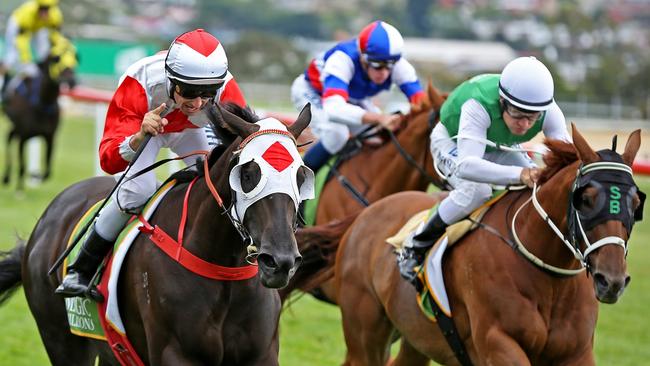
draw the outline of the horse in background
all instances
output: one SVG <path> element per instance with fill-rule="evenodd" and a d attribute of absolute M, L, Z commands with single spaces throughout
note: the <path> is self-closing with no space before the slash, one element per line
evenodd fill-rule
<path fill-rule="evenodd" d="M 45 164 L 41 175 L 36 177 L 43 182 L 51 176 L 52 153 L 54 144 L 54 138 L 59 125 L 60 117 L 60 109 L 58 101 L 61 86 L 71 89 L 76 85 L 75 70 L 77 63 L 76 49 L 69 43 L 62 46 L 53 47 L 52 51 L 48 57 L 38 65 L 40 71 L 37 77 L 27 78 L 13 90 L 8 90 L 2 101 L 3 110 L 11 123 L 6 140 L 6 151 L 3 184 L 8 185 L 11 181 L 13 157 L 11 145 L 13 141 L 18 141 L 18 172 L 16 189 L 21 192 L 24 188 L 24 177 L 26 170 L 26 160 L 25 148 L 27 140 L 36 137 L 43 137 L 45 144 Z"/>
<path fill-rule="evenodd" d="M 343 177 L 371 203 L 391 194 L 407 190 L 417 190 L 424 191 L 431 184 L 444 189 L 444 182 L 434 170 L 429 145 L 429 135 L 438 120 L 438 113 L 448 94 L 442 93 L 429 82 L 427 86 L 427 97 L 420 104 L 411 106 L 411 110 L 403 119 L 403 128 L 386 143 L 379 147 L 364 146 L 358 153 L 343 161 L 336 168 L 338 175 Z M 282 298 L 287 298 L 295 288 L 310 292 L 318 298 L 327 302 L 333 302 L 333 290 L 331 282 L 323 282 L 313 276 L 324 267 L 330 267 L 335 253 L 322 246 L 302 247 L 301 230 L 297 232 L 299 245 L 304 256 L 303 264 L 288 286 L 280 291 Z M 365 206 L 353 197 L 349 189 L 344 186 L 337 177 L 333 177 L 324 186 L 319 198 L 315 224 L 319 225 L 337 220 L 344 220 L 333 224 L 332 230 L 336 231 L 348 224 L 346 217 L 359 212 Z M 320 287 L 316 289 L 311 285 L 313 281 L 320 283 Z M 310 239 L 304 241 L 314 243 Z"/>
<path fill-rule="evenodd" d="M 443 181 L 434 171 L 429 145 L 429 135 L 438 120 L 438 114 L 447 94 L 443 94 L 429 82 L 427 86 L 427 97 L 420 104 L 412 105 L 409 113 L 404 116 L 403 123 L 404 127 L 395 135 L 395 139 L 378 147 L 364 146 L 359 153 L 342 162 L 337 168 L 339 174 L 346 177 L 347 181 L 359 191 L 370 204 L 391 194 L 406 190 L 425 190 L 431 183 L 443 189 Z M 349 191 L 336 179 L 330 179 L 325 185 L 321 193 L 315 221 L 317 225 L 343 218 L 365 207 L 359 202 L 351 197 Z"/>
<path fill-rule="evenodd" d="M 545 157 L 546 166 L 535 189 L 509 192 L 492 206 L 481 221 L 480 227 L 470 232 L 449 248 L 442 263 L 443 276 L 459 342 L 463 345 L 470 360 L 462 364 L 491 365 L 594 365 L 593 345 L 599 302 L 614 303 L 619 299 L 630 280 L 626 267 L 627 243 L 635 219 L 640 219 L 644 196 L 633 182 L 631 166 L 640 146 L 640 129 L 631 134 L 621 156 L 611 149 L 595 152 L 573 126 L 573 144 L 557 141 L 546 141 L 550 151 Z M 439 363 L 452 365 L 460 363 L 437 325 L 426 317 L 417 303 L 415 288 L 400 277 L 393 248 L 384 241 L 395 234 L 413 215 L 434 206 L 436 199 L 422 192 L 402 192 L 382 199 L 364 210 L 340 238 L 335 265 L 336 300 L 341 309 L 347 353 L 344 365 L 385 366 L 388 361 L 391 343 L 401 335 L 401 348 L 391 365 L 427 365 L 431 359 Z"/>
<path fill-rule="evenodd" d="M 151 242 L 148 236 L 138 234 L 121 268 L 117 293 L 125 330 L 137 354 L 146 365 L 278 365 L 278 330 L 281 303 L 276 288 L 285 286 L 302 260 L 293 234 L 298 221 L 297 206 L 304 195 L 313 191 L 313 177 L 300 159 L 295 140 L 311 120 L 309 106 L 305 107 L 294 124 L 286 128 L 277 121 L 266 119 L 254 124 L 257 117 L 232 105 L 237 113 L 232 114 L 224 108 L 213 112 L 214 124 L 234 133 L 236 138 L 219 156 L 216 148 L 200 169 L 204 174 L 176 185 L 169 191 L 149 220 L 150 224 L 174 236 L 186 251 L 182 257 L 201 263 L 202 275 L 196 273 L 174 259 Z M 116 182 L 112 177 L 96 177 L 71 185 L 53 200 L 38 221 L 26 245 L 18 245 L 11 253 L 3 253 L 0 263 L 0 299 L 6 299 L 10 291 L 22 283 L 29 307 L 34 317 L 51 363 L 56 366 L 79 365 L 94 365 L 98 356 L 100 365 L 119 365 L 107 342 L 75 335 L 70 332 L 64 299 L 53 292 L 61 280 L 61 271 L 50 277 L 47 271 L 65 249 L 75 225 L 88 208 L 107 195 Z M 242 272 L 250 273 L 250 258 L 256 258 L 259 270 L 244 279 L 231 275 Z M 230 275 L 228 280 L 204 275 L 215 269 Z M 240 207 L 241 202 L 249 205 L 247 209 Z"/>

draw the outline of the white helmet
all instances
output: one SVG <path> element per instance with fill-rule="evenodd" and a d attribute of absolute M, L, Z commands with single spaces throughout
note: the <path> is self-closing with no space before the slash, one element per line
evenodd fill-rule
<path fill-rule="evenodd" d="M 178 36 L 172 43 L 169 48 L 165 62 L 165 67 L 168 78 L 185 84 L 198 85 L 213 85 L 222 83 L 226 76 L 228 69 L 228 63 L 224 48 L 217 38 L 202 29 L 197 29 Z"/>
<path fill-rule="evenodd" d="M 553 101 L 554 85 L 551 74 L 544 64 L 534 57 L 530 56 L 528 57 L 520 57 L 513 60 L 506 65 L 501 74 L 499 84 L 499 94 L 511 104 L 521 109 L 532 111 L 543 111 L 549 108 Z"/>

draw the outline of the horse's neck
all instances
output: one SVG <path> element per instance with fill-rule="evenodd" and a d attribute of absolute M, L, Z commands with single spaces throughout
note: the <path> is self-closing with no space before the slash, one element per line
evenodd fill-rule
<path fill-rule="evenodd" d="M 526 248 L 545 262 L 549 264 L 564 268 L 575 267 L 576 261 L 573 255 L 562 240 L 536 210 L 530 201 L 517 217 L 516 230 Z M 540 187 L 537 192 L 537 200 L 550 219 L 566 237 L 567 235 L 567 213 L 569 194 L 575 171 L 572 164 L 571 167 L 565 168 Z M 516 204 L 518 208 L 525 201 L 521 199 Z"/>
<path fill-rule="evenodd" d="M 186 228 L 186 238 L 184 246 L 195 255 L 209 262 L 226 266 L 235 266 L 243 264 L 246 253 L 241 237 L 210 191 L 206 179 L 199 179 L 192 190 L 188 204 L 188 222 Z M 210 171 L 211 179 L 219 195 L 223 200 L 224 207 L 230 207 L 231 194 L 228 183 L 227 170 L 216 165 Z"/>
<path fill-rule="evenodd" d="M 59 84 L 54 80 L 46 73 L 41 74 L 42 79 L 39 94 L 40 92 L 40 98 L 43 104 L 48 105 L 54 104 L 58 101 L 59 91 Z"/>
<path fill-rule="evenodd" d="M 371 187 L 370 192 L 372 196 L 383 197 L 396 192 L 407 190 L 424 190 L 429 183 L 416 167 L 409 163 L 393 143 L 389 142 L 377 151 L 375 156 L 371 157 L 371 164 L 373 171 L 371 175 Z M 421 168 L 428 169 L 432 162 L 426 158 L 429 154 L 428 137 L 428 129 L 426 123 L 419 121 L 418 118 L 426 117 L 423 113 L 412 120 L 407 126 L 396 138 L 404 151 L 410 155 Z"/>

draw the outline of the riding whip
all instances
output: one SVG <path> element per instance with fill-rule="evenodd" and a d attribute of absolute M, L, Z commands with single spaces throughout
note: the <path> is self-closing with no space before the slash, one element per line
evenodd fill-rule
<path fill-rule="evenodd" d="M 74 248 L 79 241 L 84 235 L 89 227 L 94 221 L 97 216 L 109 200 L 113 194 L 120 185 L 125 177 L 144 149 L 146 147 L 152 136 L 151 134 L 146 134 L 142 142 L 138 148 L 133 158 L 129 163 L 126 169 L 110 192 L 106 197 L 100 206 L 95 212 L 92 218 L 86 222 L 86 223 L 76 236 L 70 245 L 66 249 L 57 259 L 48 272 L 48 275 L 52 275 Z"/>

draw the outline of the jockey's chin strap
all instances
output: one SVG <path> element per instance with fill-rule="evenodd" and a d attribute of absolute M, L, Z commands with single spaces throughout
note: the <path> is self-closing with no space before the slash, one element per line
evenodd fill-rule
<path fill-rule="evenodd" d="M 580 251 L 576 235 L 570 235 L 570 240 L 566 237 L 548 215 L 539 202 L 537 198 L 538 185 L 535 182 L 531 197 L 518 208 L 512 220 L 511 225 L 512 234 L 518 248 L 525 257 L 533 263 L 542 268 L 549 271 L 560 275 L 569 276 L 577 274 L 588 268 L 587 257 L 596 250 L 606 245 L 617 245 L 622 247 L 627 255 L 627 243 L 624 239 L 617 236 L 608 236 L 600 239 L 593 243 L 590 242 L 583 227 L 583 224 L 578 211 L 574 208 L 571 202 L 569 203 L 573 209 L 569 210 L 569 215 L 576 217 L 569 219 L 574 219 L 577 224 L 577 229 L 586 247 L 585 251 Z M 537 212 L 558 237 L 572 253 L 581 265 L 580 269 L 565 269 L 552 266 L 544 262 L 533 254 L 526 250 L 523 244 L 517 235 L 515 226 L 516 218 L 523 207 L 527 205 L 531 200 Z M 613 162 L 595 162 L 579 167 L 577 174 L 576 181 L 586 174 L 598 170 L 610 170 L 623 172 L 632 175 L 632 169 L 627 165 L 623 163 Z M 575 189 L 576 185 L 575 183 L 571 189 Z"/>

